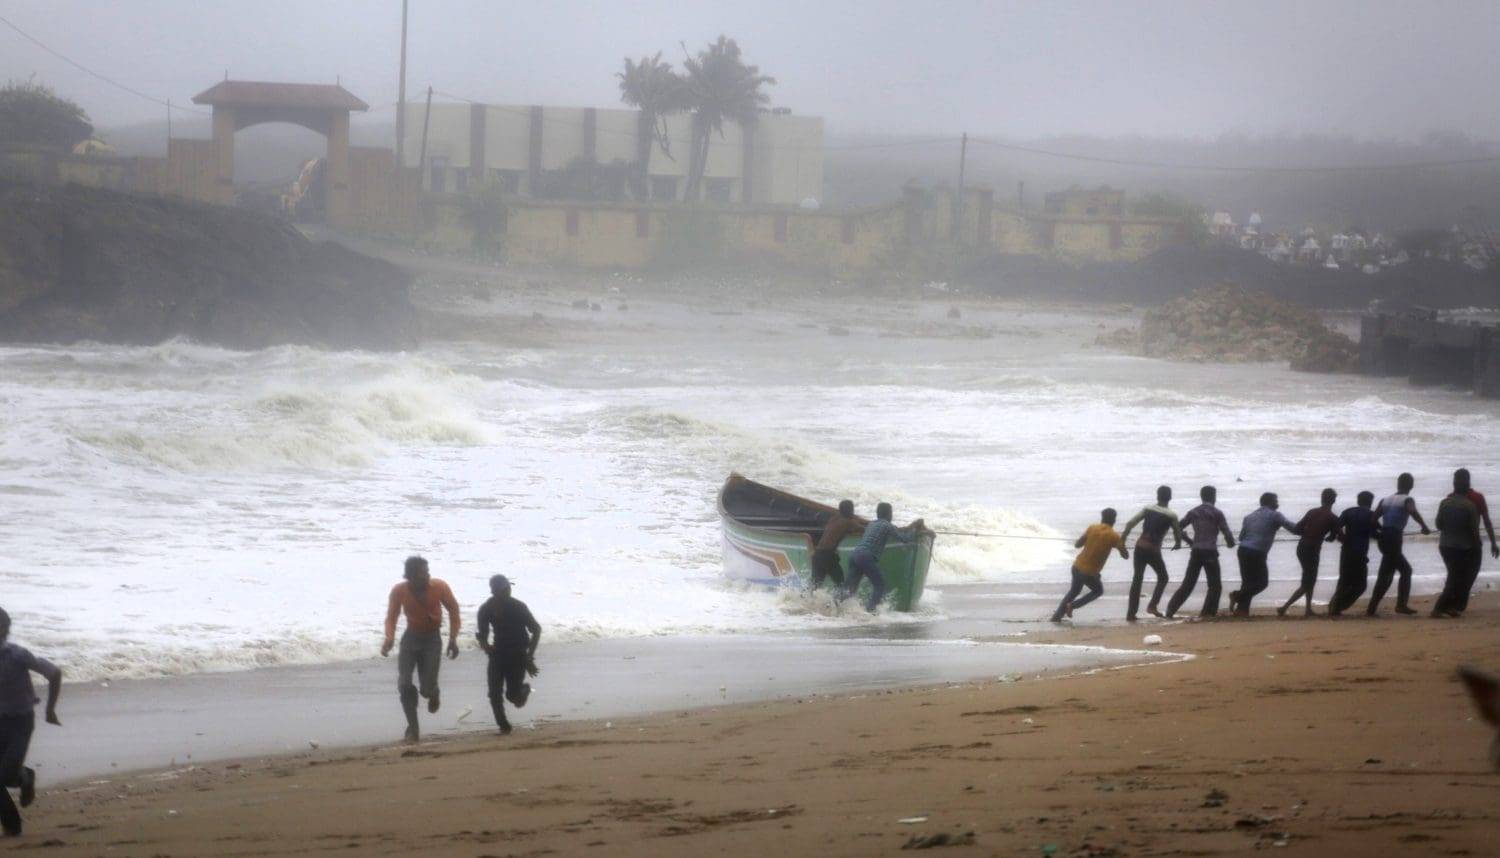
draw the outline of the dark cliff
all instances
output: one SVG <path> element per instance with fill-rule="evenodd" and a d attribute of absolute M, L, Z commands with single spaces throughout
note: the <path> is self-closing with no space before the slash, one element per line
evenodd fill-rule
<path fill-rule="evenodd" d="M 80 187 L 0 182 L 0 340 L 63 343 L 84 340 L 147 345 L 178 336 L 234 348 L 250 349 L 292 343 L 334 348 L 400 349 L 414 345 L 416 325 L 408 294 L 410 275 L 386 261 L 370 258 L 329 242 L 313 243 L 283 221 L 243 210 Z"/>

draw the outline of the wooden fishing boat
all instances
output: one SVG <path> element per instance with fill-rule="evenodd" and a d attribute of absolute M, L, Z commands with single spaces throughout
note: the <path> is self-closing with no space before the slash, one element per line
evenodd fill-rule
<path fill-rule="evenodd" d="M 718 509 L 721 520 L 721 542 L 724 573 L 730 578 L 769 586 L 806 586 L 811 579 L 811 559 L 816 541 L 829 520 L 838 513 L 836 508 L 731 474 L 719 492 Z M 879 563 L 887 583 L 887 605 L 898 611 L 914 611 L 923 593 L 932 553 L 934 534 L 926 530 L 910 543 L 888 542 Z M 847 575 L 849 556 L 859 543 L 859 536 L 847 537 L 838 548 Z M 860 589 L 868 591 L 869 583 L 863 583 Z"/>

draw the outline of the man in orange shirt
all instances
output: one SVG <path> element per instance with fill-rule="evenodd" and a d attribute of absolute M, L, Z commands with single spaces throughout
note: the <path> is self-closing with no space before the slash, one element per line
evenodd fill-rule
<path fill-rule="evenodd" d="M 1102 595 L 1103 589 L 1100 574 L 1111 550 L 1116 550 L 1122 558 L 1130 558 L 1120 533 L 1112 529 L 1117 517 L 1116 509 L 1106 508 L 1101 511 L 1101 523 L 1092 525 L 1075 541 L 1075 547 L 1082 549 L 1075 559 L 1071 570 L 1072 584 L 1050 620 L 1055 623 L 1060 623 L 1065 615 L 1071 617 L 1074 610 L 1082 607 Z M 1090 593 L 1078 599 L 1085 586 L 1089 589 Z"/>
<path fill-rule="evenodd" d="M 395 643 L 395 631 L 399 614 L 405 614 L 408 626 L 402 636 L 398 653 L 398 691 L 407 722 L 405 742 L 414 744 L 419 737 L 417 707 L 418 696 L 428 699 L 428 711 L 435 714 L 440 705 L 438 677 L 442 653 L 441 627 L 443 608 L 448 610 L 450 633 L 447 652 L 450 659 L 458 656 L 457 636 L 460 628 L 459 606 L 446 582 L 430 577 L 427 559 L 412 555 L 405 562 L 404 581 L 394 586 L 390 593 L 381 656 L 388 656 Z M 417 673 L 418 685 L 412 684 L 413 671 Z"/>

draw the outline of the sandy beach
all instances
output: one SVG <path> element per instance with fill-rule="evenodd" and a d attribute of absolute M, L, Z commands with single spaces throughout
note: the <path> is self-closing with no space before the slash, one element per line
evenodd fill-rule
<path fill-rule="evenodd" d="M 1483 594 L 1465 619 L 1275 619 L 1065 626 L 1031 637 L 1032 642 L 1140 648 L 1144 634 L 1161 634 L 1164 650 L 1195 656 L 1142 667 L 791 698 L 772 702 L 677 710 L 605 721 L 545 724 L 504 738 L 486 733 L 436 738 L 413 748 L 393 744 L 245 759 L 44 788 L 18 847 L 44 847 L 47 855 L 280 855 L 313 853 L 469 855 L 870 855 L 918 845 L 967 844 L 974 855 L 1220 855 L 1270 848 L 1306 855 L 1493 855 L 1500 775 L 1487 769 L 1484 752 L 1493 731 L 1477 719 L 1452 670 L 1460 662 L 1494 665 L 1500 610 Z"/>

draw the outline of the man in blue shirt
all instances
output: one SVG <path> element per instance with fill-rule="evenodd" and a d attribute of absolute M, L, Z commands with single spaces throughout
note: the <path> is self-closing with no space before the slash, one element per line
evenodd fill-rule
<path fill-rule="evenodd" d="M 1249 616 L 1252 598 L 1268 587 L 1268 554 L 1279 528 L 1293 533 L 1296 525 L 1279 512 L 1279 497 L 1271 491 L 1260 496 L 1260 507 L 1243 519 L 1237 556 L 1240 568 L 1241 588 L 1229 593 L 1229 606 L 1234 616 Z"/>
<path fill-rule="evenodd" d="M 37 701 L 30 676 L 33 671 L 48 679 L 49 686 L 45 717 L 48 723 L 61 726 L 55 707 L 61 685 L 61 672 L 56 666 L 8 640 L 11 622 L 8 614 L 0 608 L 0 824 L 5 836 L 19 836 L 23 829 L 19 812 L 8 791 L 9 787 L 19 787 L 21 807 L 27 807 L 35 800 L 35 772 L 24 764 L 35 722 L 34 707 Z"/>
<path fill-rule="evenodd" d="M 850 557 L 849 564 L 850 568 L 848 580 L 837 596 L 840 602 L 857 592 L 861 579 L 868 576 L 872 585 L 872 594 L 866 605 L 866 611 L 873 613 L 885 596 L 886 584 L 879 567 L 879 559 L 888 540 L 893 537 L 899 542 L 906 543 L 912 541 L 924 527 L 923 519 L 917 519 L 905 528 L 898 529 L 891 522 L 893 511 L 890 503 L 880 502 L 877 507 L 875 520 L 866 525 L 863 538 Z"/>

